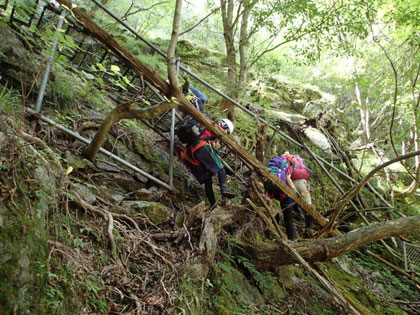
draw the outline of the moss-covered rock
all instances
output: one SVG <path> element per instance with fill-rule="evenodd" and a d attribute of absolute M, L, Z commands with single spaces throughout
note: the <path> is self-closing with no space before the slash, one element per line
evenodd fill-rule
<path fill-rule="evenodd" d="M 167 222 L 170 218 L 171 214 L 170 210 L 162 204 L 157 202 L 143 201 L 126 201 L 121 204 L 128 212 L 134 214 L 139 212 L 145 215 L 149 218 L 151 222 L 157 225 Z"/>
<path fill-rule="evenodd" d="M 32 82 L 34 78 L 38 76 L 37 74 L 39 66 L 39 63 L 33 55 L 29 55 L 22 42 L 14 31 L 5 23 L 0 21 L 0 74 L 6 77 L 15 84 L 20 83 Z"/>

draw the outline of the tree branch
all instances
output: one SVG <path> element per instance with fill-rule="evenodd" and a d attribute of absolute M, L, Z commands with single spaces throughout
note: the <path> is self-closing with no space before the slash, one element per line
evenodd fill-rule
<path fill-rule="evenodd" d="M 147 8 L 144 8 L 138 7 L 138 9 L 133 12 L 129 13 L 129 12 L 133 6 L 134 2 L 130 5 L 130 7 L 127 11 L 123 16 L 123 17 L 120 19 L 125 20 L 130 16 L 136 14 L 140 12 L 151 10 L 152 8 L 161 4 L 168 3 L 168 1 L 163 1 L 156 3 Z"/>
<path fill-rule="evenodd" d="M 420 155 L 420 151 L 415 151 L 398 157 L 380 165 L 375 168 L 367 175 L 362 179 L 360 183 L 353 186 L 349 192 L 339 197 L 338 200 L 340 200 L 336 207 L 336 209 L 334 213 L 330 219 L 330 221 L 321 233 L 321 234 L 327 231 L 331 231 L 333 226 L 336 219 L 341 213 L 346 205 L 355 197 L 360 190 L 368 181 L 374 174 L 386 167 L 397 162 L 416 156 Z"/>
<path fill-rule="evenodd" d="M 221 8 L 220 6 L 214 9 L 207 15 L 199 21 L 194 25 L 186 30 L 182 31 L 179 35 L 180 36 L 184 35 L 184 34 L 189 32 L 191 31 L 204 21 L 209 17 L 215 13 L 215 12 Z"/>

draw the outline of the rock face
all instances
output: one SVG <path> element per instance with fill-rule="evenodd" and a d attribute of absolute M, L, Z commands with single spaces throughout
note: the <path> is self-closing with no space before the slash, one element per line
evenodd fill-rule
<path fill-rule="evenodd" d="M 293 111 L 298 114 L 302 114 L 307 103 L 317 101 L 322 99 L 322 95 L 317 91 L 306 88 L 299 88 L 280 81 L 273 77 L 265 80 L 259 79 L 250 83 L 250 95 L 254 97 L 254 101 L 261 104 L 266 108 L 275 111 L 284 111 L 286 112 Z"/>
<path fill-rule="evenodd" d="M 130 193 L 129 194 L 130 199 L 135 199 L 145 201 L 156 201 L 160 199 L 162 195 L 161 191 L 155 187 L 151 187 L 150 189 L 142 188 L 138 190 L 134 191 Z"/>
<path fill-rule="evenodd" d="M 305 127 L 304 122 L 308 119 L 319 119 L 315 117 L 321 108 L 325 110 L 331 108 L 331 101 L 326 99 L 317 91 L 307 88 L 302 88 L 290 85 L 279 80 L 274 77 L 267 79 L 259 79 L 250 83 L 250 95 L 253 97 L 255 102 L 254 106 L 249 105 L 253 111 L 258 113 L 262 117 L 274 124 L 280 124 L 286 122 L 303 126 L 302 130 L 309 141 L 322 150 L 327 153 L 331 154 L 331 145 L 323 133 L 319 130 L 313 127 Z M 262 108 L 255 105 L 257 103 L 262 105 Z"/>
<path fill-rule="evenodd" d="M 36 74 L 39 67 L 38 62 L 33 58 L 28 58 L 26 49 L 21 41 L 16 34 L 7 24 L 0 22 L 0 75 L 5 76 L 16 82 L 32 82 L 35 74 Z"/>

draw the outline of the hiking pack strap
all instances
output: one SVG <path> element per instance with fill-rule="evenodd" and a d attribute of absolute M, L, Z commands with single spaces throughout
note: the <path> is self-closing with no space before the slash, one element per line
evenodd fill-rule
<path fill-rule="evenodd" d="M 197 166 L 201 163 L 200 162 L 194 158 L 194 152 L 200 148 L 208 144 L 207 143 L 206 141 L 199 141 L 199 142 L 193 145 L 189 145 L 185 147 L 183 151 L 181 153 L 181 157 L 191 164 Z"/>

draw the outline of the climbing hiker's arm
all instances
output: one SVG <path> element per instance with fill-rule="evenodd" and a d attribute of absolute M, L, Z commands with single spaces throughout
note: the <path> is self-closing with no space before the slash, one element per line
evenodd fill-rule
<path fill-rule="evenodd" d="M 189 88 L 194 94 L 202 103 L 204 106 L 208 101 L 208 100 L 204 94 L 199 90 L 196 88 L 191 84 L 190 83 Z"/>
<path fill-rule="evenodd" d="M 301 196 L 301 195 L 299 191 L 298 191 L 291 178 L 291 174 L 287 174 L 286 177 L 286 181 L 289 187 L 291 187 L 300 198 Z"/>

